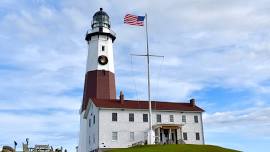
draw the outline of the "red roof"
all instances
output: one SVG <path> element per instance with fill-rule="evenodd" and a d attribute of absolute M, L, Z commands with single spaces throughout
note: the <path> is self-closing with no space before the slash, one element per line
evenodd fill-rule
<path fill-rule="evenodd" d="M 119 99 L 113 99 L 115 100 L 107 99 L 99 99 L 91 98 L 96 106 L 98 107 L 107 108 L 114 108 L 133 109 L 147 109 L 149 108 L 148 101 L 144 101 L 128 100 L 123 100 L 122 104 Z M 190 103 L 184 103 L 170 102 L 152 101 L 152 109 L 155 110 L 168 110 L 187 111 L 195 111 L 204 112 L 204 110 L 199 107 L 198 108 L 195 104 L 194 106 Z"/>

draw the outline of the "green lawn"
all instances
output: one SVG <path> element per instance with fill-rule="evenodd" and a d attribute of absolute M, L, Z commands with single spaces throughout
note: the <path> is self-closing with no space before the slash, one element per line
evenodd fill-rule
<path fill-rule="evenodd" d="M 220 147 L 211 145 L 196 145 L 184 144 L 180 144 L 178 145 L 175 144 L 171 145 L 157 145 L 145 146 L 141 146 L 129 148 L 114 149 L 107 152 L 239 152 L 239 151 Z"/>

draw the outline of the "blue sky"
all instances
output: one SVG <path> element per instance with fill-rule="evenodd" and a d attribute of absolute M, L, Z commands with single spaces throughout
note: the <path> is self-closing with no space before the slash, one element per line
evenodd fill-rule
<path fill-rule="evenodd" d="M 206 110 L 204 114 L 204 123 L 206 143 L 218 145 L 250 152 L 265 151 L 270 141 L 270 25 L 269 9 L 270 2 L 266 0 L 222 0 L 218 1 L 210 0 L 201 1 L 193 0 L 179 0 L 163 1 L 159 0 L 137 1 L 116 0 L 112 1 L 104 0 L 95 1 L 85 0 L 78 1 L 66 0 L 0 0 L 0 124 L 0 145 L 12 145 L 14 140 L 21 144 L 26 138 L 30 138 L 30 144 L 49 144 L 55 146 L 62 146 L 71 151 L 75 151 L 75 147 L 78 143 L 79 123 L 79 116 L 78 111 L 81 104 L 87 53 L 87 45 L 84 39 L 85 33 L 90 27 L 92 16 L 101 6 L 110 15 L 113 29 L 117 34 L 117 38 L 114 44 L 114 51 L 117 91 L 123 90 L 127 99 L 147 99 L 147 88 L 145 58 L 132 57 L 132 65 L 130 53 L 145 53 L 145 44 L 144 29 L 140 27 L 132 27 L 123 24 L 123 16 L 127 13 L 142 15 L 146 12 L 148 13 L 150 46 L 151 53 L 165 56 L 164 60 L 152 58 L 151 63 L 152 98 L 156 100 L 180 102 L 186 102 L 191 98 L 196 98 L 197 104 Z"/>

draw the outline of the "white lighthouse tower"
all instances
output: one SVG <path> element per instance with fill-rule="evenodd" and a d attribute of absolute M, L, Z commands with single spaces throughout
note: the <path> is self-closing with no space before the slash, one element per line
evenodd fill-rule
<path fill-rule="evenodd" d="M 113 43 L 116 37 L 114 33 L 110 29 L 110 23 L 108 14 L 101 9 L 94 14 L 91 26 L 91 29 L 87 32 L 85 40 L 87 41 L 88 45 L 88 54 L 86 71 L 85 80 L 84 92 L 82 110 L 86 108 L 89 98 L 106 99 L 116 99 L 115 78 L 114 72 L 113 49 Z"/>
<path fill-rule="evenodd" d="M 101 7 L 100 10 L 94 14 L 90 29 L 87 32 L 85 40 L 87 41 L 88 47 L 88 53 L 86 70 L 84 87 L 83 100 L 82 105 L 80 111 L 80 131 L 79 148 L 79 152 L 86 152 L 89 128 L 87 124 L 89 123 L 84 117 L 86 109 L 88 105 L 90 99 L 116 99 L 116 95 L 115 78 L 114 71 L 113 48 L 113 43 L 116 38 L 115 34 L 110 28 L 110 23 L 108 14 L 104 12 Z"/>

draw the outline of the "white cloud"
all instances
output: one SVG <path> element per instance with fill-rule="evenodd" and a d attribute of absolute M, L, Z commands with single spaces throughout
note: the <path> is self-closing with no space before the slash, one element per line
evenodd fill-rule
<path fill-rule="evenodd" d="M 269 127 L 270 125 L 270 107 L 268 106 L 255 106 L 251 108 L 246 108 L 238 110 L 232 111 L 226 111 L 210 113 L 206 113 L 204 116 L 205 129 L 207 133 L 224 133 L 237 134 L 237 135 L 246 137 L 251 138 L 261 138 L 268 139 L 269 141 L 270 131 Z"/>
<path fill-rule="evenodd" d="M 172 77 L 179 81 L 196 83 L 203 86 L 201 87 L 216 86 L 234 89 L 250 89 L 254 91 L 263 90 L 259 87 L 268 88 L 263 86 L 263 82 L 268 80 L 270 70 L 268 66 L 269 50 L 269 36 L 263 33 L 267 30 L 267 26 L 270 22 L 267 18 L 268 14 L 261 11 L 265 5 L 265 1 L 253 2 L 249 1 L 249 4 L 243 1 L 224 1 L 220 2 L 206 1 L 202 3 L 194 3 L 194 1 L 173 1 L 167 4 L 156 0 L 155 5 L 149 7 L 150 35 L 150 48 L 153 53 L 161 55 L 165 55 L 165 61 L 163 67 L 163 73 L 161 77 L 165 78 Z M 120 26 L 115 28 L 118 34 L 117 45 L 126 48 L 123 52 L 116 52 L 116 56 L 122 56 L 126 59 L 118 63 L 116 66 L 122 66 L 123 62 L 127 63 L 129 58 L 125 54 L 145 49 L 144 39 L 143 31 L 139 28 L 132 28 L 125 26 Z M 143 11 L 150 3 L 146 2 L 142 7 L 138 6 L 137 12 Z M 129 69 L 125 65 L 121 70 Z M 141 69 L 140 65 L 135 71 Z M 134 10 L 130 9 L 131 13 Z M 133 34 L 133 37 L 128 36 Z M 260 50 L 259 46 L 263 47 Z M 154 64 L 159 63 L 154 61 Z"/>
<path fill-rule="evenodd" d="M 78 126 L 79 120 L 77 113 L 77 111 L 61 112 L 62 111 L 44 114 L 32 113 L 25 114 L 15 111 L 14 113 L 4 112 L 6 113 L 0 112 L 0 120 L 1 124 L 5 124 L 0 126 L 1 131 L 0 135 L 5 138 L 1 138 L 0 142 L 0 146 L 7 145 L 12 145 L 13 140 L 17 141 L 19 148 L 21 148 L 20 142 L 25 142 L 25 138 L 30 138 L 30 145 L 33 146 L 36 144 L 49 144 L 55 147 L 59 147 L 65 145 L 67 149 L 73 150 L 76 144 L 76 138 L 78 133 L 74 131 L 69 130 L 78 130 Z"/>

